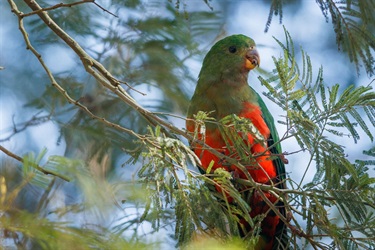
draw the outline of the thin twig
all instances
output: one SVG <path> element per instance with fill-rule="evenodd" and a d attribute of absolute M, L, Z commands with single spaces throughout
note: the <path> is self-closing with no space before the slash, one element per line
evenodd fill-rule
<path fill-rule="evenodd" d="M 140 91 L 136 89 L 126 82 L 124 81 L 119 80 L 113 77 L 112 76 L 113 80 L 113 81 L 117 81 L 119 83 L 126 84 L 124 85 L 128 86 L 128 88 L 144 96 L 148 95 L 147 94 Z"/>
<path fill-rule="evenodd" d="M 105 12 L 106 12 L 111 15 L 117 18 L 120 18 L 118 16 L 104 8 L 95 2 L 95 0 L 91 2 L 94 4 Z"/>
<path fill-rule="evenodd" d="M 34 167 L 36 169 L 44 174 L 48 175 L 52 175 L 60 178 L 68 182 L 70 182 L 70 179 L 64 176 L 60 175 L 60 174 L 50 170 L 47 170 L 34 163 L 30 163 L 30 165 Z M 24 159 L 21 157 L 13 153 L 2 146 L 0 144 L 0 150 L 4 152 L 7 155 L 15 159 L 20 162 L 24 163 Z"/>
<path fill-rule="evenodd" d="M 63 7 L 70 7 L 81 4 L 89 2 L 93 2 L 96 0 L 83 0 L 79 2 L 69 3 L 61 3 L 48 7 L 39 9 L 39 10 L 34 11 L 27 13 L 21 13 L 20 17 L 25 17 L 37 14 L 43 11 L 47 11 L 57 9 Z"/>
<path fill-rule="evenodd" d="M 118 16 L 101 6 L 93 0 L 82 0 L 82 1 L 71 3 L 61 3 L 48 7 L 37 10 L 27 13 L 21 13 L 20 17 L 25 17 L 37 14 L 43 11 L 47 11 L 57 9 L 63 7 L 71 7 L 82 4 L 88 3 L 92 3 L 105 12 L 117 18 L 118 18 Z"/>
<path fill-rule="evenodd" d="M 32 126 L 39 125 L 42 123 L 50 120 L 51 114 L 50 114 L 43 116 L 38 117 L 38 113 L 39 115 L 41 112 L 38 112 L 37 114 L 33 115 L 30 120 L 27 121 L 19 124 L 15 124 L 13 121 L 13 128 L 12 126 L 13 133 L 8 136 L 4 138 L 0 138 L 0 142 L 4 142 L 9 140 L 15 135 L 25 130 L 29 127 Z M 22 127 L 17 127 L 17 126 L 21 126 Z"/>

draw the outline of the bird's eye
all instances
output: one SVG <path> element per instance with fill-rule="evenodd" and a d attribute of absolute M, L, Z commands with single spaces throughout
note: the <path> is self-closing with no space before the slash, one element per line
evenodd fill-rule
<path fill-rule="evenodd" d="M 228 49 L 230 53 L 235 53 L 237 50 L 236 46 L 230 46 Z"/>

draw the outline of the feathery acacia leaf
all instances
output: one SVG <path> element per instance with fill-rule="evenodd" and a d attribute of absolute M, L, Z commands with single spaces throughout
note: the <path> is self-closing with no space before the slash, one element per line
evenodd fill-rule
<path fill-rule="evenodd" d="M 302 149 L 307 148 L 312 160 L 316 163 L 316 173 L 313 179 L 313 189 L 307 184 L 302 189 L 296 188 L 301 191 L 301 197 L 297 196 L 294 201 L 302 206 L 304 218 L 317 218 L 307 220 L 307 227 L 310 231 L 314 228 L 323 233 L 327 233 L 333 240 L 331 245 L 345 246 L 341 243 L 344 238 L 346 243 L 362 247 L 371 245 L 368 241 L 364 243 L 351 236 L 350 226 L 365 221 L 370 213 L 374 197 L 374 179 L 369 179 L 363 164 L 374 164 L 370 161 L 364 162 L 360 161 L 353 164 L 347 160 L 343 145 L 338 145 L 327 137 L 327 132 L 340 137 L 350 134 L 356 144 L 359 139 L 359 130 L 363 131 L 368 138 L 373 141 L 374 122 L 373 111 L 375 98 L 373 88 L 369 86 L 356 87 L 352 85 L 341 91 L 338 84 L 326 88 L 321 69 L 314 85 L 310 79 L 312 69 L 310 60 L 306 52 L 301 53 L 303 65 L 301 71 L 290 56 L 295 54 L 292 41 L 287 41 L 286 45 L 280 45 L 285 50 L 283 58 L 274 58 L 276 69 L 274 75 L 266 79 L 260 76 L 259 80 L 270 92 L 264 95 L 287 112 L 286 121 L 281 121 L 282 124 L 287 124 L 287 133 L 294 137 Z M 329 214 L 325 210 L 324 206 L 335 206 L 340 212 L 342 220 L 346 223 L 347 227 L 337 227 L 331 219 Z M 326 200 L 308 195 L 308 202 L 302 193 L 310 191 L 318 194 L 322 192 L 326 197 L 330 195 L 331 199 Z M 368 236 L 366 226 L 361 226 L 354 229 Z M 310 203 L 310 208 L 305 211 L 306 202 Z M 287 40 L 291 39 L 290 35 L 286 32 Z M 375 221 L 371 220 L 370 224 L 375 225 Z M 292 94 L 300 90 L 299 95 Z M 295 79 L 299 79 L 296 86 Z M 320 223 L 316 223 L 316 219 L 320 220 Z M 295 87 L 301 85 L 301 89 Z M 354 187 L 361 187 L 361 190 Z"/>
<path fill-rule="evenodd" d="M 374 60 L 375 44 L 374 25 L 375 19 L 373 13 L 375 9 L 375 5 L 374 1 L 355 1 L 347 0 L 343 1 L 325 0 L 317 0 L 316 2 L 320 8 L 327 22 L 331 19 L 336 36 L 336 42 L 339 49 L 343 49 L 348 55 L 350 60 L 355 64 L 358 72 L 361 65 L 365 66 L 366 72 L 370 75 L 375 75 L 375 58 Z M 283 7 L 282 0 L 273 0 L 270 4 L 270 10 L 265 30 L 267 32 L 272 21 L 273 15 L 280 15 L 280 24 L 284 15 L 282 11 Z"/>

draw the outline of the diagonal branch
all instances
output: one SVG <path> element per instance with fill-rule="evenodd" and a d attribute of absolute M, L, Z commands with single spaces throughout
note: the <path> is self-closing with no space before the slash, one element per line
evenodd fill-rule
<path fill-rule="evenodd" d="M 96 1 L 94 0 L 82 0 L 82 1 L 71 3 L 59 3 L 55 5 L 48 7 L 44 8 L 34 11 L 27 13 L 23 13 L 19 16 L 24 17 L 25 17 L 37 14 L 43 11 L 47 11 L 57 9 L 63 7 L 72 7 L 76 5 L 87 3 L 89 2 L 93 3 Z"/>
<path fill-rule="evenodd" d="M 60 174 L 50 170 L 47 170 L 34 163 L 30 163 L 33 167 L 44 174 L 48 175 L 52 175 L 60 178 L 68 182 L 70 182 L 70 179 L 64 176 L 60 175 Z M 2 146 L 0 144 L 0 150 L 4 152 L 7 155 L 15 159 L 20 162 L 24 163 L 24 162 L 23 158 L 13 153 Z"/>

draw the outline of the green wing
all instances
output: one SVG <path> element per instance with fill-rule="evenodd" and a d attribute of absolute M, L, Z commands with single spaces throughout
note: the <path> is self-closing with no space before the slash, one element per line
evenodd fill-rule
<path fill-rule="evenodd" d="M 275 146 L 274 143 L 279 141 L 279 138 L 278 133 L 276 129 L 273 117 L 262 99 L 258 93 L 253 90 L 256 94 L 258 98 L 258 103 L 261 109 L 263 115 L 263 119 L 264 119 L 270 131 L 270 137 L 267 143 L 268 147 L 274 145 L 270 150 L 273 155 L 280 155 L 281 157 L 282 151 L 281 146 L 278 142 Z M 275 157 L 274 162 L 276 166 L 278 178 L 278 182 L 280 182 L 281 183 L 277 186 L 280 188 L 286 188 L 285 182 L 286 174 L 285 167 L 284 163 L 280 157 Z"/>
<path fill-rule="evenodd" d="M 273 117 L 260 96 L 260 95 L 253 90 L 256 94 L 258 98 L 258 103 L 261 109 L 263 115 L 263 119 L 264 119 L 270 131 L 270 137 L 267 143 L 270 148 L 274 143 L 279 141 L 279 137 L 276 129 Z M 286 226 L 281 220 L 277 227 L 275 236 L 277 239 L 277 244 L 273 245 L 273 249 L 283 249 L 292 250 L 289 246 L 290 238 L 288 234 Z M 280 183 L 276 186 L 279 188 L 285 189 L 286 185 L 285 181 L 286 177 L 285 167 L 284 163 L 280 157 L 277 157 L 273 160 L 277 170 L 278 179 L 277 182 Z M 280 143 L 278 143 L 270 149 L 271 154 L 281 155 L 282 151 Z M 277 204 L 280 208 L 280 212 L 285 216 L 286 216 L 285 204 L 281 201 Z"/>

